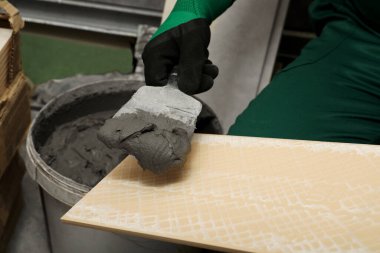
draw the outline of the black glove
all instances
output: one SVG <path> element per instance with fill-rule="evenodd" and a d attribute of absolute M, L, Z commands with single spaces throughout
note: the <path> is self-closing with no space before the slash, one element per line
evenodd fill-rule
<path fill-rule="evenodd" d="M 209 90 L 213 85 L 214 80 L 218 74 L 218 69 L 208 58 L 209 54 L 207 48 L 210 41 L 210 33 L 209 22 L 205 19 L 195 19 L 166 31 L 151 40 L 145 47 L 142 56 L 145 67 L 145 80 L 147 85 L 154 86 L 163 86 L 167 84 L 168 78 L 174 66 L 178 65 L 178 69 L 179 77 L 178 86 L 180 90 L 188 94 L 194 94 L 203 92 Z"/>

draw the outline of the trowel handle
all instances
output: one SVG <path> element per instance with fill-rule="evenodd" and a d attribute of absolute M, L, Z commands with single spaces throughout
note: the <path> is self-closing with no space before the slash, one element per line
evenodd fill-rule
<path fill-rule="evenodd" d="M 178 73 L 178 66 L 174 66 L 172 71 L 169 76 L 167 85 L 171 87 L 179 89 L 178 88 L 178 78 L 179 80 Z"/>

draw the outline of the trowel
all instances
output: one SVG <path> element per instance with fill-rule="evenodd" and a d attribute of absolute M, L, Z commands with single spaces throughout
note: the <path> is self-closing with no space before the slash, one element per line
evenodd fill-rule
<path fill-rule="evenodd" d="M 181 167 L 186 160 L 186 156 L 190 149 L 190 141 L 195 129 L 197 118 L 201 111 L 202 107 L 201 102 L 179 90 L 177 85 L 178 79 L 178 71 L 173 71 L 170 75 L 166 86 L 144 86 L 138 89 L 129 101 L 123 106 L 119 110 L 111 119 L 106 121 L 105 125 L 100 129 L 99 138 L 110 147 L 125 149 L 130 154 L 136 157 L 143 169 L 147 169 L 157 173 L 175 167 Z"/>

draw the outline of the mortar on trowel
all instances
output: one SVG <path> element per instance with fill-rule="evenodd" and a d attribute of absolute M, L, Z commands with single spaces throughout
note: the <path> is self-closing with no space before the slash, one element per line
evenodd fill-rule
<path fill-rule="evenodd" d="M 107 146 L 124 150 L 130 154 L 135 156 L 142 168 L 157 173 L 174 168 L 181 168 L 186 161 L 186 157 L 190 150 L 190 141 L 193 134 L 198 116 L 202 109 L 202 104 L 197 100 L 180 91 L 177 86 L 178 78 L 177 72 L 173 71 L 170 76 L 167 85 L 163 87 L 144 86 L 140 88 L 126 104 L 110 119 L 106 121 L 104 125 L 100 130 L 98 136 Z"/>

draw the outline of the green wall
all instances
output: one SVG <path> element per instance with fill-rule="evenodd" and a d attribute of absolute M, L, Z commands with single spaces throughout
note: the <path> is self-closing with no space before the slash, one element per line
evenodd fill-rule
<path fill-rule="evenodd" d="M 29 78 L 36 84 L 42 83 L 52 79 L 58 79 L 68 77 L 79 73 L 86 74 L 98 74 L 116 71 L 129 74 L 132 70 L 132 52 L 128 45 L 121 47 L 102 45 L 102 44 L 66 39 L 24 32 L 21 35 L 21 52 L 24 71 Z"/>

